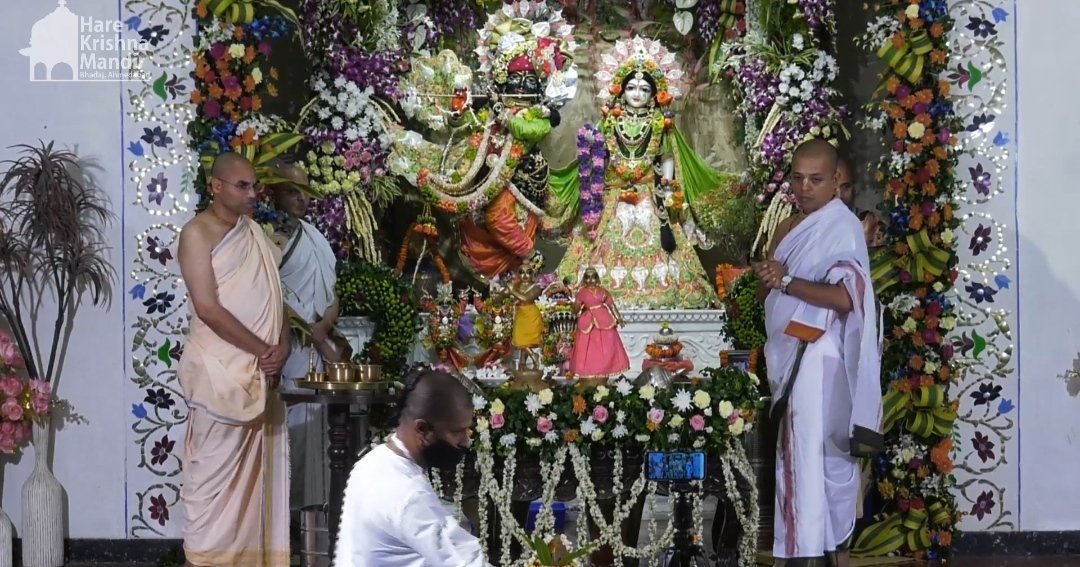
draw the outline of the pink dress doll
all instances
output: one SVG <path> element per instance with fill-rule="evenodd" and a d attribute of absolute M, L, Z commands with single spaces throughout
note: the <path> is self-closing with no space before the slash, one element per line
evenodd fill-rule
<path fill-rule="evenodd" d="M 583 286 L 578 293 L 575 302 L 579 310 L 579 314 L 575 333 L 574 344 L 569 363 L 569 370 L 575 377 L 583 379 L 606 378 L 620 374 L 630 369 L 629 360 L 621 339 L 618 327 L 624 324 L 610 293 L 599 285 L 600 279 L 595 269 L 589 267 L 585 272 L 582 280 Z"/>

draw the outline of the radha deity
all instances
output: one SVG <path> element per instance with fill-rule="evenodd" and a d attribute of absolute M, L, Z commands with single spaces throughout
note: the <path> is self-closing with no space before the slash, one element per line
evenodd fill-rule
<path fill-rule="evenodd" d="M 579 159 L 604 163 L 602 178 L 579 179 L 582 220 L 557 271 L 560 276 L 577 280 L 586 269 L 594 269 L 619 306 L 625 309 L 697 309 L 713 307 L 718 298 L 692 245 L 703 242 L 691 215 L 695 200 L 710 191 L 729 191 L 735 176 L 714 171 L 693 151 L 675 126 L 669 104 L 682 93 L 678 84 L 683 75 L 673 55 L 657 42 L 636 36 L 633 40 L 617 42 L 613 52 L 603 54 L 597 76 L 602 119 L 592 149 L 580 148 Z M 587 141 L 588 125 L 580 138 Z"/>
<path fill-rule="evenodd" d="M 572 29 L 559 13 L 540 1 L 518 0 L 493 13 L 480 33 L 478 53 L 486 89 L 475 96 L 472 92 L 472 71 L 458 61 L 453 53 L 445 51 L 434 57 L 414 60 L 414 71 L 403 87 L 405 112 L 436 130 L 446 131 L 450 140 L 441 145 L 427 141 L 417 133 L 400 130 L 390 160 L 391 170 L 414 183 L 430 206 L 461 217 L 461 254 L 477 276 L 490 280 L 517 269 L 533 252 L 539 233 L 566 225 L 573 209 L 560 199 L 548 199 L 549 167 L 537 145 L 558 123 L 557 109 L 576 94 L 576 73 L 574 69 Z"/>

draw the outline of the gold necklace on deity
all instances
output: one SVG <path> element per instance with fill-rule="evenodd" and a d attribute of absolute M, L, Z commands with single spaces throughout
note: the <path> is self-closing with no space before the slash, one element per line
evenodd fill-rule
<path fill-rule="evenodd" d="M 652 133 L 652 115 L 651 108 L 637 109 L 626 112 L 616 119 L 614 130 L 620 146 L 629 158 L 634 159 L 643 157 Z"/>

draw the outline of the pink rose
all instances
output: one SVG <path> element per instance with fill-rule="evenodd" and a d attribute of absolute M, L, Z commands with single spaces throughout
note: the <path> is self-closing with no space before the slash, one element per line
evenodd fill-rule
<path fill-rule="evenodd" d="M 665 413 L 662 409 L 656 408 L 651 408 L 648 413 L 648 420 L 655 423 L 659 423 L 663 421 Z"/>
<path fill-rule="evenodd" d="M 38 394 L 32 400 L 32 405 L 34 412 L 40 416 L 49 412 L 51 399 L 48 395 Z"/>
<path fill-rule="evenodd" d="M 701 414 L 696 414 L 690 418 L 689 422 L 692 429 L 696 431 L 704 431 L 706 423 L 705 419 Z"/>
<path fill-rule="evenodd" d="M 0 452 L 9 454 L 14 453 L 16 448 L 17 444 L 13 436 L 9 435 L 0 435 Z"/>
<path fill-rule="evenodd" d="M 599 405 L 593 409 L 592 416 L 595 422 L 602 424 L 609 418 L 609 411 L 605 406 Z"/>
<path fill-rule="evenodd" d="M 0 389 L 6 397 L 11 398 L 18 397 L 23 392 L 23 383 L 17 376 L 7 376 L 0 380 Z"/>
<path fill-rule="evenodd" d="M 15 441 L 20 444 L 22 443 L 31 437 L 32 427 L 31 423 L 27 421 L 21 421 L 15 429 L 14 433 Z"/>
<path fill-rule="evenodd" d="M 502 428 L 505 424 L 505 418 L 503 414 L 493 414 L 490 420 L 490 424 L 492 429 L 498 429 Z"/>
<path fill-rule="evenodd" d="M 550 418 L 545 416 L 542 416 L 537 419 L 537 430 L 541 433 L 546 434 L 553 430 L 554 425 L 553 422 Z"/>
<path fill-rule="evenodd" d="M 17 428 L 15 423 L 10 421 L 2 421 L 0 424 L 0 435 L 14 435 Z"/>
<path fill-rule="evenodd" d="M 729 417 L 728 416 L 729 423 L 734 423 L 739 419 L 741 418 L 741 414 L 739 410 L 735 409 Z"/>
<path fill-rule="evenodd" d="M 35 380 L 31 380 L 30 383 L 32 390 L 45 396 L 49 396 L 51 393 L 51 385 L 48 381 Z"/>
<path fill-rule="evenodd" d="M 0 404 L 0 413 L 7 419 L 11 421 L 19 421 L 23 418 L 24 410 L 17 400 L 10 398 Z"/>
<path fill-rule="evenodd" d="M 0 332 L 0 361 L 1 361 L 12 367 L 21 367 L 23 364 L 23 359 L 17 345 L 10 335 L 6 333 Z"/>

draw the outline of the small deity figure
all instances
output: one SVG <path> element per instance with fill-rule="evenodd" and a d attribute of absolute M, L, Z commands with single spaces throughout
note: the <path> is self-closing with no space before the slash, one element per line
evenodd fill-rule
<path fill-rule="evenodd" d="M 603 164 L 603 178 L 580 178 L 582 220 L 557 271 L 559 276 L 578 277 L 586 267 L 595 269 L 617 304 L 623 309 L 707 309 L 718 301 L 693 244 L 706 244 L 692 217 L 692 206 L 705 192 L 728 191 L 737 177 L 712 170 L 692 149 L 675 126 L 669 104 L 682 93 L 678 85 L 683 74 L 674 55 L 657 42 L 637 37 L 617 42 L 613 51 L 603 55 L 596 77 L 600 90 L 602 119 L 591 141 L 595 148 L 579 148 L 579 159 Z M 585 127 L 581 139 L 590 139 Z"/>
<path fill-rule="evenodd" d="M 576 295 L 575 303 L 579 311 L 572 352 L 569 363 L 569 370 L 575 377 L 584 379 L 599 378 L 610 378 L 629 370 L 630 363 L 619 332 L 619 327 L 625 324 L 612 295 L 600 283 L 600 276 L 595 268 L 589 267 L 584 270 L 581 288 Z"/>
<path fill-rule="evenodd" d="M 521 266 L 516 277 L 507 290 L 516 301 L 511 343 L 519 351 L 518 370 L 530 369 L 528 363 L 532 362 L 531 369 L 536 370 L 541 369 L 541 361 L 536 349 L 542 346 L 545 323 L 536 301 L 543 292 L 535 280 L 544 263 L 544 258 L 538 251 L 534 251 L 527 262 Z"/>

